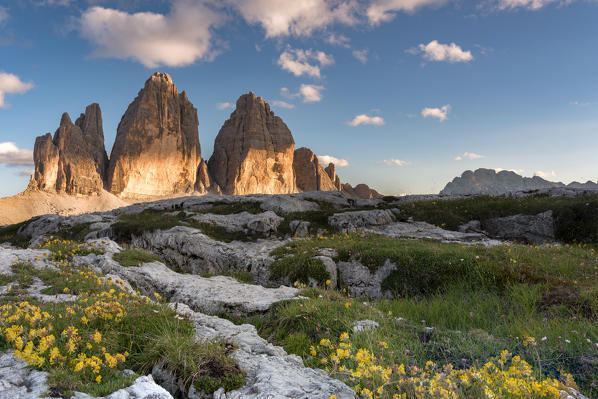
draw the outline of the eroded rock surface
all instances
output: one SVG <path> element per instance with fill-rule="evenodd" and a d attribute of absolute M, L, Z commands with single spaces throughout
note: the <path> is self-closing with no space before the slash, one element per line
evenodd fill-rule
<path fill-rule="evenodd" d="M 384 209 L 386 210 L 369 210 L 349 212 L 337 213 L 328 218 L 329 225 L 342 233 L 355 232 L 359 227 L 381 226 L 390 224 L 396 221 L 396 217 L 392 210 Z"/>
<path fill-rule="evenodd" d="M 240 97 L 237 101 L 235 110 L 221 128 L 215 140 L 214 147 L 214 152 L 208 163 L 210 173 L 224 194 L 237 194 L 241 195 L 259 193 L 278 194 L 297 192 L 293 170 L 294 141 L 290 131 L 284 122 L 271 111 L 269 105 L 261 98 L 251 92 Z"/>
<path fill-rule="evenodd" d="M 554 221 L 552 211 L 547 211 L 536 215 L 517 215 L 500 218 L 495 218 L 485 221 L 484 226 L 489 235 L 496 238 L 523 241 L 530 244 L 540 244 L 555 241 L 555 236 Z"/>
<path fill-rule="evenodd" d="M 155 73 L 146 82 L 143 88 L 124 114 L 118 127 L 116 139 L 111 153 L 107 188 L 113 193 L 126 198 L 142 198 L 146 196 L 163 196 L 181 193 L 191 193 L 197 187 L 204 190 L 209 184 L 204 168 L 198 173 L 198 168 L 202 160 L 199 140 L 197 111 L 187 97 L 186 92 L 179 93 L 170 76 L 165 73 Z M 198 185 L 198 175 L 201 179 Z"/>
<path fill-rule="evenodd" d="M 278 216 L 273 211 L 267 211 L 260 214 L 252 214 L 248 212 L 243 212 L 236 214 L 223 215 L 213 214 L 201 214 L 193 216 L 193 219 L 201 223 L 207 223 L 216 225 L 222 227 L 229 232 L 244 232 L 251 235 L 255 235 L 268 236 L 276 232 L 280 224 L 284 219 Z"/>
<path fill-rule="evenodd" d="M 197 337 L 202 340 L 220 340 L 230 343 L 237 348 L 230 356 L 237 361 L 240 369 L 247 373 L 245 385 L 241 388 L 227 393 L 220 391 L 214 394 L 214 398 L 223 399 L 269 399 L 273 398 L 318 399 L 329 399 L 333 394 L 339 399 L 356 399 L 357 395 L 348 386 L 337 380 L 330 378 L 324 371 L 305 367 L 300 357 L 293 355 L 288 355 L 283 348 L 271 344 L 259 336 L 254 326 L 246 324 L 236 325 L 227 320 L 201 313 L 194 312 L 183 304 L 178 304 L 177 311 L 182 315 L 189 318 L 195 325 Z"/>

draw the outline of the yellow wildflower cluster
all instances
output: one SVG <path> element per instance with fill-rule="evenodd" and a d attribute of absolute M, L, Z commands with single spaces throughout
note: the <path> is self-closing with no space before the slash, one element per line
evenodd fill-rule
<path fill-rule="evenodd" d="M 105 347 L 104 336 L 95 326 L 106 326 L 105 321 L 118 324 L 127 314 L 126 307 L 134 307 L 144 302 L 148 298 L 114 289 L 113 281 L 98 276 L 89 270 L 74 270 L 69 263 L 57 263 L 62 277 L 82 283 L 86 287 L 85 292 L 80 292 L 71 305 L 54 306 L 51 314 L 37 306 L 25 301 L 0 306 L 0 337 L 15 349 L 15 357 L 24 360 L 30 365 L 39 369 L 62 368 L 81 374 L 82 379 L 97 382 L 102 382 L 101 373 L 116 368 L 127 360 L 128 353 L 109 353 Z"/>
<path fill-rule="evenodd" d="M 338 343 L 334 344 L 328 339 L 322 339 L 318 346 L 310 348 L 310 354 L 326 366 L 326 370 L 334 377 L 343 380 L 349 385 L 363 398 L 369 399 L 380 398 L 422 399 L 433 398 L 451 399 L 464 398 L 493 398 L 560 399 L 560 391 L 568 387 L 576 387 L 571 375 L 563 374 L 563 381 L 551 378 L 537 378 L 531 366 L 518 356 L 513 356 L 506 350 L 482 366 L 457 370 L 451 365 L 440 366 L 431 361 L 427 362 L 424 368 L 402 364 L 389 366 L 384 364 L 384 356 L 363 348 L 356 349 L 351 345 L 349 334 L 343 333 L 339 338 Z M 389 347 L 385 342 L 377 342 L 377 348 L 382 352 Z"/>

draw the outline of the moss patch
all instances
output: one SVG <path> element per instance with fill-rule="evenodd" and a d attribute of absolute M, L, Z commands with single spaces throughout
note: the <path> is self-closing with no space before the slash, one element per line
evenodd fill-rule
<path fill-rule="evenodd" d="M 113 259 L 120 263 L 123 267 L 136 267 L 146 263 L 157 261 L 165 264 L 166 262 L 160 257 L 149 252 L 135 249 L 127 249 L 113 255 Z"/>

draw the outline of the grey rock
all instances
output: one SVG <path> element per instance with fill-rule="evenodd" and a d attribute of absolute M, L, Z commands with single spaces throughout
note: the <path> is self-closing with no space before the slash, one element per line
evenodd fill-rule
<path fill-rule="evenodd" d="M 327 256 L 317 256 L 314 258 L 321 261 L 324 265 L 327 271 L 330 276 L 330 283 L 327 287 L 333 289 L 337 287 L 338 281 L 338 275 L 337 266 L 333 259 Z"/>
<path fill-rule="evenodd" d="M 353 332 L 357 333 L 371 331 L 375 330 L 379 328 L 379 323 L 375 321 L 367 319 L 366 320 L 362 320 L 356 321 L 352 323 L 352 328 Z"/>
<path fill-rule="evenodd" d="M 113 274 L 135 285 L 141 291 L 148 296 L 155 292 L 158 292 L 174 301 L 184 303 L 196 309 L 211 313 L 234 311 L 249 313 L 267 311 L 274 303 L 284 300 L 297 298 L 299 291 L 292 287 L 266 288 L 258 285 L 244 284 L 230 277 L 222 276 L 217 276 L 206 278 L 196 275 L 181 274 L 173 271 L 160 262 L 146 263 L 138 267 L 124 267 L 111 259 L 111 255 L 91 255 L 83 257 L 76 257 L 74 263 L 88 265 L 100 272 Z"/>
<path fill-rule="evenodd" d="M 280 224 L 285 219 L 278 216 L 272 211 L 267 211 L 260 214 L 252 214 L 247 212 L 243 212 L 235 214 L 224 215 L 214 214 L 201 214 L 191 217 L 198 222 L 213 224 L 220 226 L 231 232 L 245 232 L 249 234 L 256 234 L 268 236 L 276 232 Z"/>
<path fill-rule="evenodd" d="M 485 229 L 491 237 L 503 239 L 524 241 L 530 244 L 540 244 L 555 241 L 554 221 L 551 210 L 535 215 L 516 215 L 507 217 L 490 219 L 484 223 Z"/>
<path fill-rule="evenodd" d="M 357 395 L 348 386 L 337 380 L 332 379 L 322 370 L 306 368 L 300 357 L 293 355 L 288 355 L 283 348 L 271 344 L 259 336 L 254 326 L 250 325 L 236 325 L 229 321 L 216 317 L 194 312 L 183 304 L 178 304 L 177 309 L 182 315 L 189 318 L 195 325 L 197 339 L 205 340 L 219 340 L 234 345 L 235 349 L 231 355 L 236 361 L 240 369 L 246 373 L 246 383 L 242 388 L 226 393 L 219 391 L 213 397 L 221 399 L 269 399 L 273 398 L 320 399 L 327 399 L 332 395 L 336 395 L 340 399 L 356 399 Z"/>
<path fill-rule="evenodd" d="M 382 282 L 390 273 L 396 269 L 396 265 L 387 260 L 383 266 L 379 268 L 373 273 L 365 266 L 358 262 L 337 262 L 341 286 L 346 286 L 352 296 L 360 297 L 383 298 L 391 298 L 392 294 L 387 291 L 383 291 L 381 287 Z"/>
<path fill-rule="evenodd" d="M 458 227 L 458 231 L 464 233 L 483 233 L 483 230 L 481 226 L 481 222 L 478 220 L 472 220 L 468 222 L 459 226 Z"/>
<path fill-rule="evenodd" d="M 351 212 L 337 213 L 329 217 L 328 220 L 329 225 L 342 233 L 353 232 L 361 227 L 365 227 L 386 225 L 395 222 L 396 218 L 392 211 L 388 210 L 368 210 L 364 211 L 355 211 Z"/>
<path fill-rule="evenodd" d="M 4 398 L 33 399 L 45 398 L 45 395 L 48 390 L 47 379 L 47 373 L 42 372 L 28 367 L 24 361 L 16 359 L 13 355 L 13 350 L 0 354 L 0 397 Z"/>
<path fill-rule="evenodd" d="M 299 220 L 294 220 L 289 223 L 289 227 L 293 236 L 296 237 L 305 237 L 309 236 L 309 228 L 311 223 L 307 221 Z"/>

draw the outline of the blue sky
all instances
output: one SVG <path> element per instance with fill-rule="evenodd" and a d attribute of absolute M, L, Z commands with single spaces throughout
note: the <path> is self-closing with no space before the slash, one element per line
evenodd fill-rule
<path fill-rule="evenodd" d="M 266 99 L 291 129 L 298 147 L 307 145 L 318 155 L 337 158 L 337 170 L 343 182 L 366 183 L 386 194 L 438 192 L 448 181 L 465 170 L 482 167 L 511 169 L 527 176 L 538 174 L 554 181 L 598 181 L 598 1 L 586 0 L 488 0 L 480 1 L 418 0 L 177 0 L 165 1 L 39 0 L 0 0 L 0 196 L 16 194 L 26 188 L 35 136 L 56 130 L 62 112 L 68 112 L 74 120 L 89 102 L 98 102 L 102 108 L 107 149 L 110 153 L 119 120 L 148 77 L 155 71 L 168 72 L 197 108 L 203 157 L 210 158 L 215 137 L 239 95 L 251 90 Z"/>

